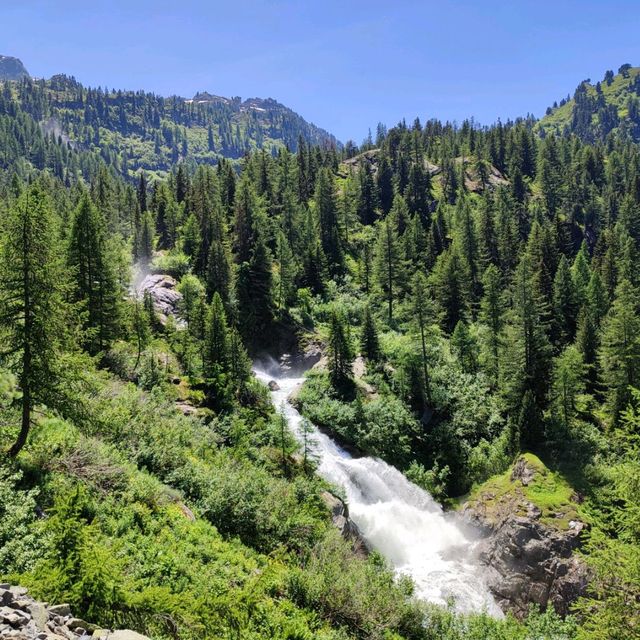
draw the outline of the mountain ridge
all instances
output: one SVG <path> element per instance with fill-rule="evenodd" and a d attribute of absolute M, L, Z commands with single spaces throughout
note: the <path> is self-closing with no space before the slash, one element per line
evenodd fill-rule
<path fill-rule="evenodd" d="M 175 162 L 186 161 L 201 164 L 216 164 L 223 158 L 236 162 L 256 148 L 274 154 L 285 147 L 295 152 L 301 140 L 307 145 L 339 148 L 343 145 L 333 134 L 309 122 L 292 109 L 272 98 L 228 98 L 203 91 L 197 93 L 190 99 L 175 95 L 165 97 L 142 90 L 119 90 L 85 86 L 72 76 L 57 74 L 48 79 L 31 79 L 18 58 L 11 58 L 13 72 L 0 76 L 3 85 L 4 113 L 12 101 L 41 125 L 45 134 L 50 135 L 52 129 L 73 147 L 96 152 L 125 175 L 132 175 L 141 170 L 166 174 Z M 22 65 L 23 73 L 16 70 L 16 63 Z"/>
<path fill-rule="evenodd" d="M 606 71 L 603 79 L 592 83 L 590 78 L 579 83 L 572 96 L 566 98 L 548 108 L 544 117 L 540 119 L 536 125 L 536 129 L 542 136 L 552 133 L 559 135 L 575 134 L 586 142 L 604 141 L 610 133 L 631 138 L 635 142 L 640 142 L 640 67 L 634 67 L 626 63 L 619 67 L 617 74 L 610 70 Z"/>

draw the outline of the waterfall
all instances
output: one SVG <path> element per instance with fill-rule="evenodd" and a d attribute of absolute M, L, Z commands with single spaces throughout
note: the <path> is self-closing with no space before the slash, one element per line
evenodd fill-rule
<path fill-rule="evenodd" d="M 483 571 L 473 554 L 475 542 L 468 531 L 457 523 L 455 514 L 447 514 L 428 493 L 409 481 L 396 469 L 378 458 L 352 456 L 324 433 L 314 428 L 311 436 L 313 452 L 318 461 L 318 473 L 329 482 L 343 488 L 348 502 L 350 517 L 358 527 L 367 544 L 385 557 L 397 573 L 409 575 L 415 584 L 415 597 L 437 604 L 446 604 L 452 600 L 456 609 L 462 612 L 483 611 L 498 616 L 502 614 L 483 581 Z M 277 409 L 282 409 L 295 436 L 301 440 L 301 416 L 288 400 L 289 395 L 303 382 L 305 378 L 273 376 L 263 370 L 255 369 L 256 376 L 265 383 L 275 379 L 280 389 L 271 392 L 273 402 Z"/>

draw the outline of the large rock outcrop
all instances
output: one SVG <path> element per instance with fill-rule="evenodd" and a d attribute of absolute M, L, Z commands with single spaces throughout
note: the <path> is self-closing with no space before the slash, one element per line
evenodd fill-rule
<path fill-rule="evenodd" d="M 150 640 L 145 636 L 130 630 L 115 630 L 104 629 L 73 616 L 68 604 L 51 605 L 37 601 L 29 596 L 26 588 L 0 583 L 0 638 L 12 638 L 18 640 L 71 640 L 92 638 L 96 640 Z"/>
<path fill-rule="evenodd" d="M 168 317 L 179 318 L 179 304 L 182 298 L 182 294 L 177 289 L 177 282 L 173 277 L 163 274 L 148 274 L 141 282 L 137 289 L 138 295 L 142 296 L 147 291 L 153 300 L 154 308 L 162 324 L 166 324 Z"/>
<path fill-rule="evenodd" d="M 529 454 L 519 458 L 507 474 L 485 484 L 462 506 L 465 519 L 484 532 L 485 536 L 478 546 L 479 559 L 487 568 L 487 583 L 501 608 L 520 617 L 525 615 L 531 603 L 544 609 L 551 605 L 560 615 L 566 615 L 577 598 L 584 593 L 588 580 L 588 572 L 584 562 L 573 552 L 581 545 L 581 534 L 585 526 L 578 518 L 576 508 L 579 498 L 535 457 Z"/>

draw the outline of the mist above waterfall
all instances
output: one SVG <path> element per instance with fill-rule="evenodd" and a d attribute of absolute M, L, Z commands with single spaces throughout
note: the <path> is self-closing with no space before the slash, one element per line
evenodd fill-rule
<path fill-rule="evenodd" d="M 415 596 L 433 603 L 445 605 L 452 600 L 457 610 L 467 612 L 485 610 L 494 616 L 503 616 L 483 580 L 483 570 L 474 555 L 476 536 L 458 521 L 455 514 L 447 514 L 428 493 L 409 481 L 396 469 L 378 458 L 364 457 L 354 458 L 327 435 L 314 428 L 312 439 L 314 452 L 319 462 L 318 473 L 332 484 L 342 487 L 347 498 L 351 518 L 370 547 L 380 552 L 396 570 L 397 574 L 411 577 L 415 585 Z M 275 366 L 256 371 L 257 377 L 265 382 L 274 379 L 280 388 L 272 393 L 272 399 L 276 407 L 282 407 L 293 434 L 300 438 L 302 417 L 288 401 L 288 395 L 305 380 L 298 377 L 283 377 Z"/>

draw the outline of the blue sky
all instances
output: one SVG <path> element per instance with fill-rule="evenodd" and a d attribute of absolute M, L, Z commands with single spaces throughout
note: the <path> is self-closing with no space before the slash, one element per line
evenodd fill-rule
<path fill-rule="evenodd" d="M 345 141 L 350 138 L 360 142 L 379 120 L 391 126 L 403 118 L 460 120 L 472 116 L 483 124 L 531 113 L 540 117 L 548 105 L 570 92 L 584 78 L 600 79 L 608 68 L 615 70 L 623 63 L 640 64 L 640 9 L 638 2 L 546 1 L 451 1 L 367 0 L 273 1 L 137 0 L 104 2 L 99 0 L 7 1 L 0 3 L 0 54 L 19 56 L 33 75 L 46 77 L 63 71 L 87 85 L 146 90 L 189 97 L 200 89 L 227 96 L 274 97 Z"/>

